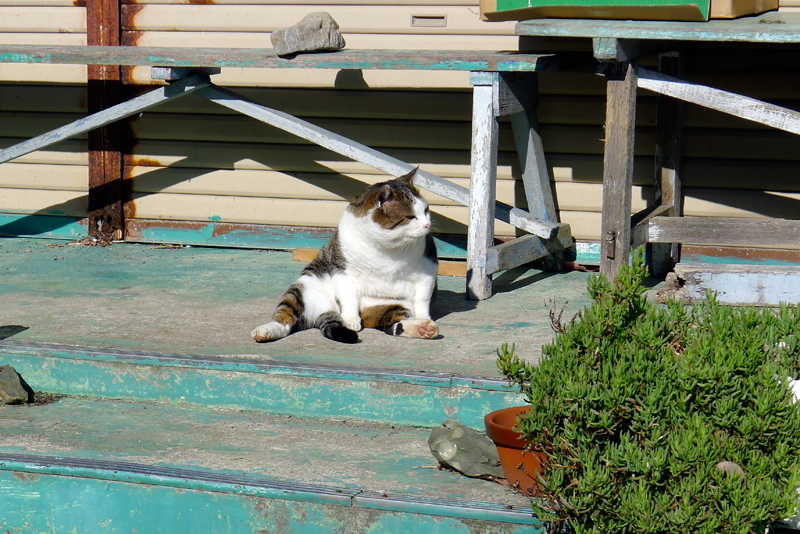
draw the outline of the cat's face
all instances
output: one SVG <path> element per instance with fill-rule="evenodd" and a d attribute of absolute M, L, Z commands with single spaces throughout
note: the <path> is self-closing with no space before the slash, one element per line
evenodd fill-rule
<path fill-rule="evenodd" d="M 351 203 L 351 208 L 354 215 L 359 218 L 368 218 L 376 232 L 383 234 L 384 239 L 401 243 L 405 241 L 413 241 L 421 238 L 428 234 L 431 228 L 431 217 L 427 202 L 423 199 L 411 181 L 416 170 L 404 176 L 390 181 L 370 186 Z"/>

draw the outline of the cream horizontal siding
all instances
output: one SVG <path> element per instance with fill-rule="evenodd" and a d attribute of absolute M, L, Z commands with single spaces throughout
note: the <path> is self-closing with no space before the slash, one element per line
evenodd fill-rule
<path fill-rule="evenodd" d="M 335 226 L 349 198 L 366 185 L 385 179 L 386 175 L 191 95 L 130 119 L 123 128 L 129 153 L 125 155 L 126 214 L 132 218 L 328 227 Z M 225 69 L 213 78 L 216 83 L 237 88 L 246 98 L 293 114 L 458 183 L 469 185 L 471 134 L 471 90 L 468 73 L 251 69 Z M 590 50 L 590 41 L 520 40 L 513 35 L 513 23 L 496 24 L 479 22 L 476 1 L 371 1 L 282 3 L 270 0 L 224 0 L 208 6 L 187 0 L 144 0 L 124 4 L 123 45 L 270 48 L 270 31 L 295 23 L 310 11 L 327 10 L 338 20 L 349 48 L 492 50 L 534 46 L 540 51 L 555 49 Z M 683 167 L 684 213 L 697 216 L 800 217 L 800 137 L 687 104 L 685 111 Z M 561 221 L 569 223 L 577 239 L 595 241 L 600 238 L 605 100 L 605 78 L 587 73 L 540 73 L 539 121 Z M 0 210 L 19 213 L 84 214 L 86 173 L 85 136 L 0 167 Z M 800 110 L 800 74 L 792 67 L 796 51 L 779 49 L 767 53 L 742 45 L 734 49 L 703 45 L 687 51 L 687 79 Z M 0 144 L 36 135 L 85 114 L 85 67 L 68 77 L 50 65 L 34 76 L 40 66 L 13 66 L 17 82 L 76 83 L 80 86 L 0 85 Z M 651 204 L 655 145 L 655 95 L 641 90 L 638 98 L 632 212 Z M 506 203 L 526 206 L 509 122 L 501 122 L 497 196 Z M 467 208 L 429 194 L 437 232 L 464 233 L 466 228 Z M 37 43 L 38 39 L 85 44 L 85 34 L 26 31 L 20 15 L 14 34 L 0 29 L 0 39 Z M 411 27 L 411 15 L 447 16 L 445 28 Z M 127 84 L 151 85 L 149 68 L 122 69 Z M 512 227 L 498 222 L 495 233 L 504 237 L 516 234 Z M 51 13 L 73 8 L 53 0 Z M 24 14 L 42 6 L 34 0 L 29 1 Z M 68 23 L 52 18 L 48 29 Z M 781 5 L 792 7 L 799 0 L 783 0 Z M 23 5 L 0 1 L 0 8 Z M 10 72 L 0 65 L 0 81 Z M 653 66 L 654 58 L 644 58 L 641 64 Z"/>
<path fill-rule="evenodd" d="M 217 5 L 122 5 L 125 30 L 148 31 L 260 32 L 269 32 L 296 24 L 311 11 L 308 5 Z M 474 6 L 403 6 L 391 5 L 370 7 L 360 6 L 330 5 L 324 8 L 336 20 L 345 39 L 350 34 L 365 34 L 458 35 L 470 34 L 481 35 L 513 35 L 516 22 L 487 23 L 480 20 L 478 7 Z M 431 20 L 438 24 L 439 19 L 442 25 L 428 26 Z M 420 25 L 415 25 L 415 21 L 423 21 Z"/>
<path fill-rule="evenodd" d="M 0 44 L 86 45 L 86 9 L 73 0 L 0 0 Z M 5 82 L 62 83 L 85 84 L 87 80 L 87 67 L 79 65 L 44 65 L 0 64 L 0 84 Z M 0 101 L 0 109 L 4 108 Z"/>
<path fill-rule="evenodd" d="M 0 64 L 0 148 L 5 148 L 85 116 L 87 67 L 82 65 L 46 65 Z M 0 165 L 0 212 L 24 215 L 45 215 L 81 218 L 86 216 L 88 201 L 88 163 L 87 144 L 85 139 L 67 140 Z M 0 0 L 0 43 L 19 45 L 31 44 L 81 46 L 86 45 L 86 8 L 76 0 Z"/>

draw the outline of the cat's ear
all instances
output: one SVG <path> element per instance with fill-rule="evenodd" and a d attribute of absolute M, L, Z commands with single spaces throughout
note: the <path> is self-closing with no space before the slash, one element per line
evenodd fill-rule
<path fill-rule="evenodd" d="M 387 184 L 382 187 L 379 191 L 377 195 L 375 204 L 377 208 L 382 208 L 384 204 L 388 201 L 392 199 L 393 195 L 392 188 Z"/>
<path fill-rule="evenodd" d="M 417 172 L 419 168 L 420 167 L 417 167 L 413 169 L 413 170 L 406 174 L 402 176 L 397 178 L 397 180 L 408 185 L 412 185 L 413 183 L 413 179 Z"/>

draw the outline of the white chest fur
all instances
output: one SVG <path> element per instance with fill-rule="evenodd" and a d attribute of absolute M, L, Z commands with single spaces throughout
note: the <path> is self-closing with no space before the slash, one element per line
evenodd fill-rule
<path fill-rule="evenodd" d="M 436 265 L 424 257 L 426 231 L 416 227 L 419 223 L 413 221 L 399 229 L 388 230 L 381 228 L 368 217 L 358 218 L 348 211 L 343 216 L 339 225 L 339 235 L 341 249 L 347 260 L 346 274 L 354 279 L 360 296 L 384 298 L 414 299 L 420 282 L 427 286 L 436 275 Z"/>

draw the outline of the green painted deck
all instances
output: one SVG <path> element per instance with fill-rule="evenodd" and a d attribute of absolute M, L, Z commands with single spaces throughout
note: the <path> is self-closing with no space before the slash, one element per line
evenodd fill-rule
<path fill-rule="evenodd" d="M 332 343 L 312 329 L 270 344 L 255 344 L 249 334 L 254 327 L 268 321 L 280 297 L 305 266 L 292 260 L 288 252 L 208 248 L 160 248 L 146 245 L 123 243 L 103 248 L 48 241 L 0 238 L 0 293 L 2 297 L 1 334 L 7 343 L 43 343 L 85 348 L 179 355 L 230 357 L 295 364 L 306 363 L 446 373 L 479 377 L 500 378 L 495 367 L 495 350 L 502 342 L 516 343 L 519 353 L 536 360 L 543 344 L 552 338 L 546 301 L 569 302 L 565 316 L 580 309 L 587 301 L 585 294 L 587 272 L 548 273 L 522 267 L 495 277 L 495 296 L 484 302 L 466 301 L 463 278 L 439 277 L 439 296 L 431 313 L 441 328 L 442 338 L 430 341 L 394 338 L 377 331 L 363 331 L 360 343 L 348 346 Z"/>
<path fill-rule="evenodd" d="M 479 430 L 486 412 L 522 402 L 517 394 L 505 387 L 495 367 L 495 349 L 504 342 L 516 343 L 519 352 L 534 361 L 551 335 L 548 300 L 567 305 L 566 317 L 585 305 L 586 272 L 545 273 L 523 267 L 496 277 L 494 297 L 482 302 L 465 301 L 463 278 L 439 277 L 440 298 L 432 310 L 443 336 L 435 340 L 396 339 L 377 331 L 362 332 L 359 344 L 347 346 L 328 341 L 313 329 L 270 344 L 257 344 L 248 336 L 252 328 L 266 321 L 282 294 L 304 267 L 286 252 L 224 248 L 171 248 L 122 242 L 105 248 L 45 240 L 11 238 L 0 240 L 0 364 L 12 364 L 35 390 L 70 395 L 52 404 L 0 408 L 0 494 L 0 530 L 12 532 L 342 532 L 541 532 L 527 500 L 498 484 L 439 470 L 426 444 L 430 429 L 450 417 Z"/>

